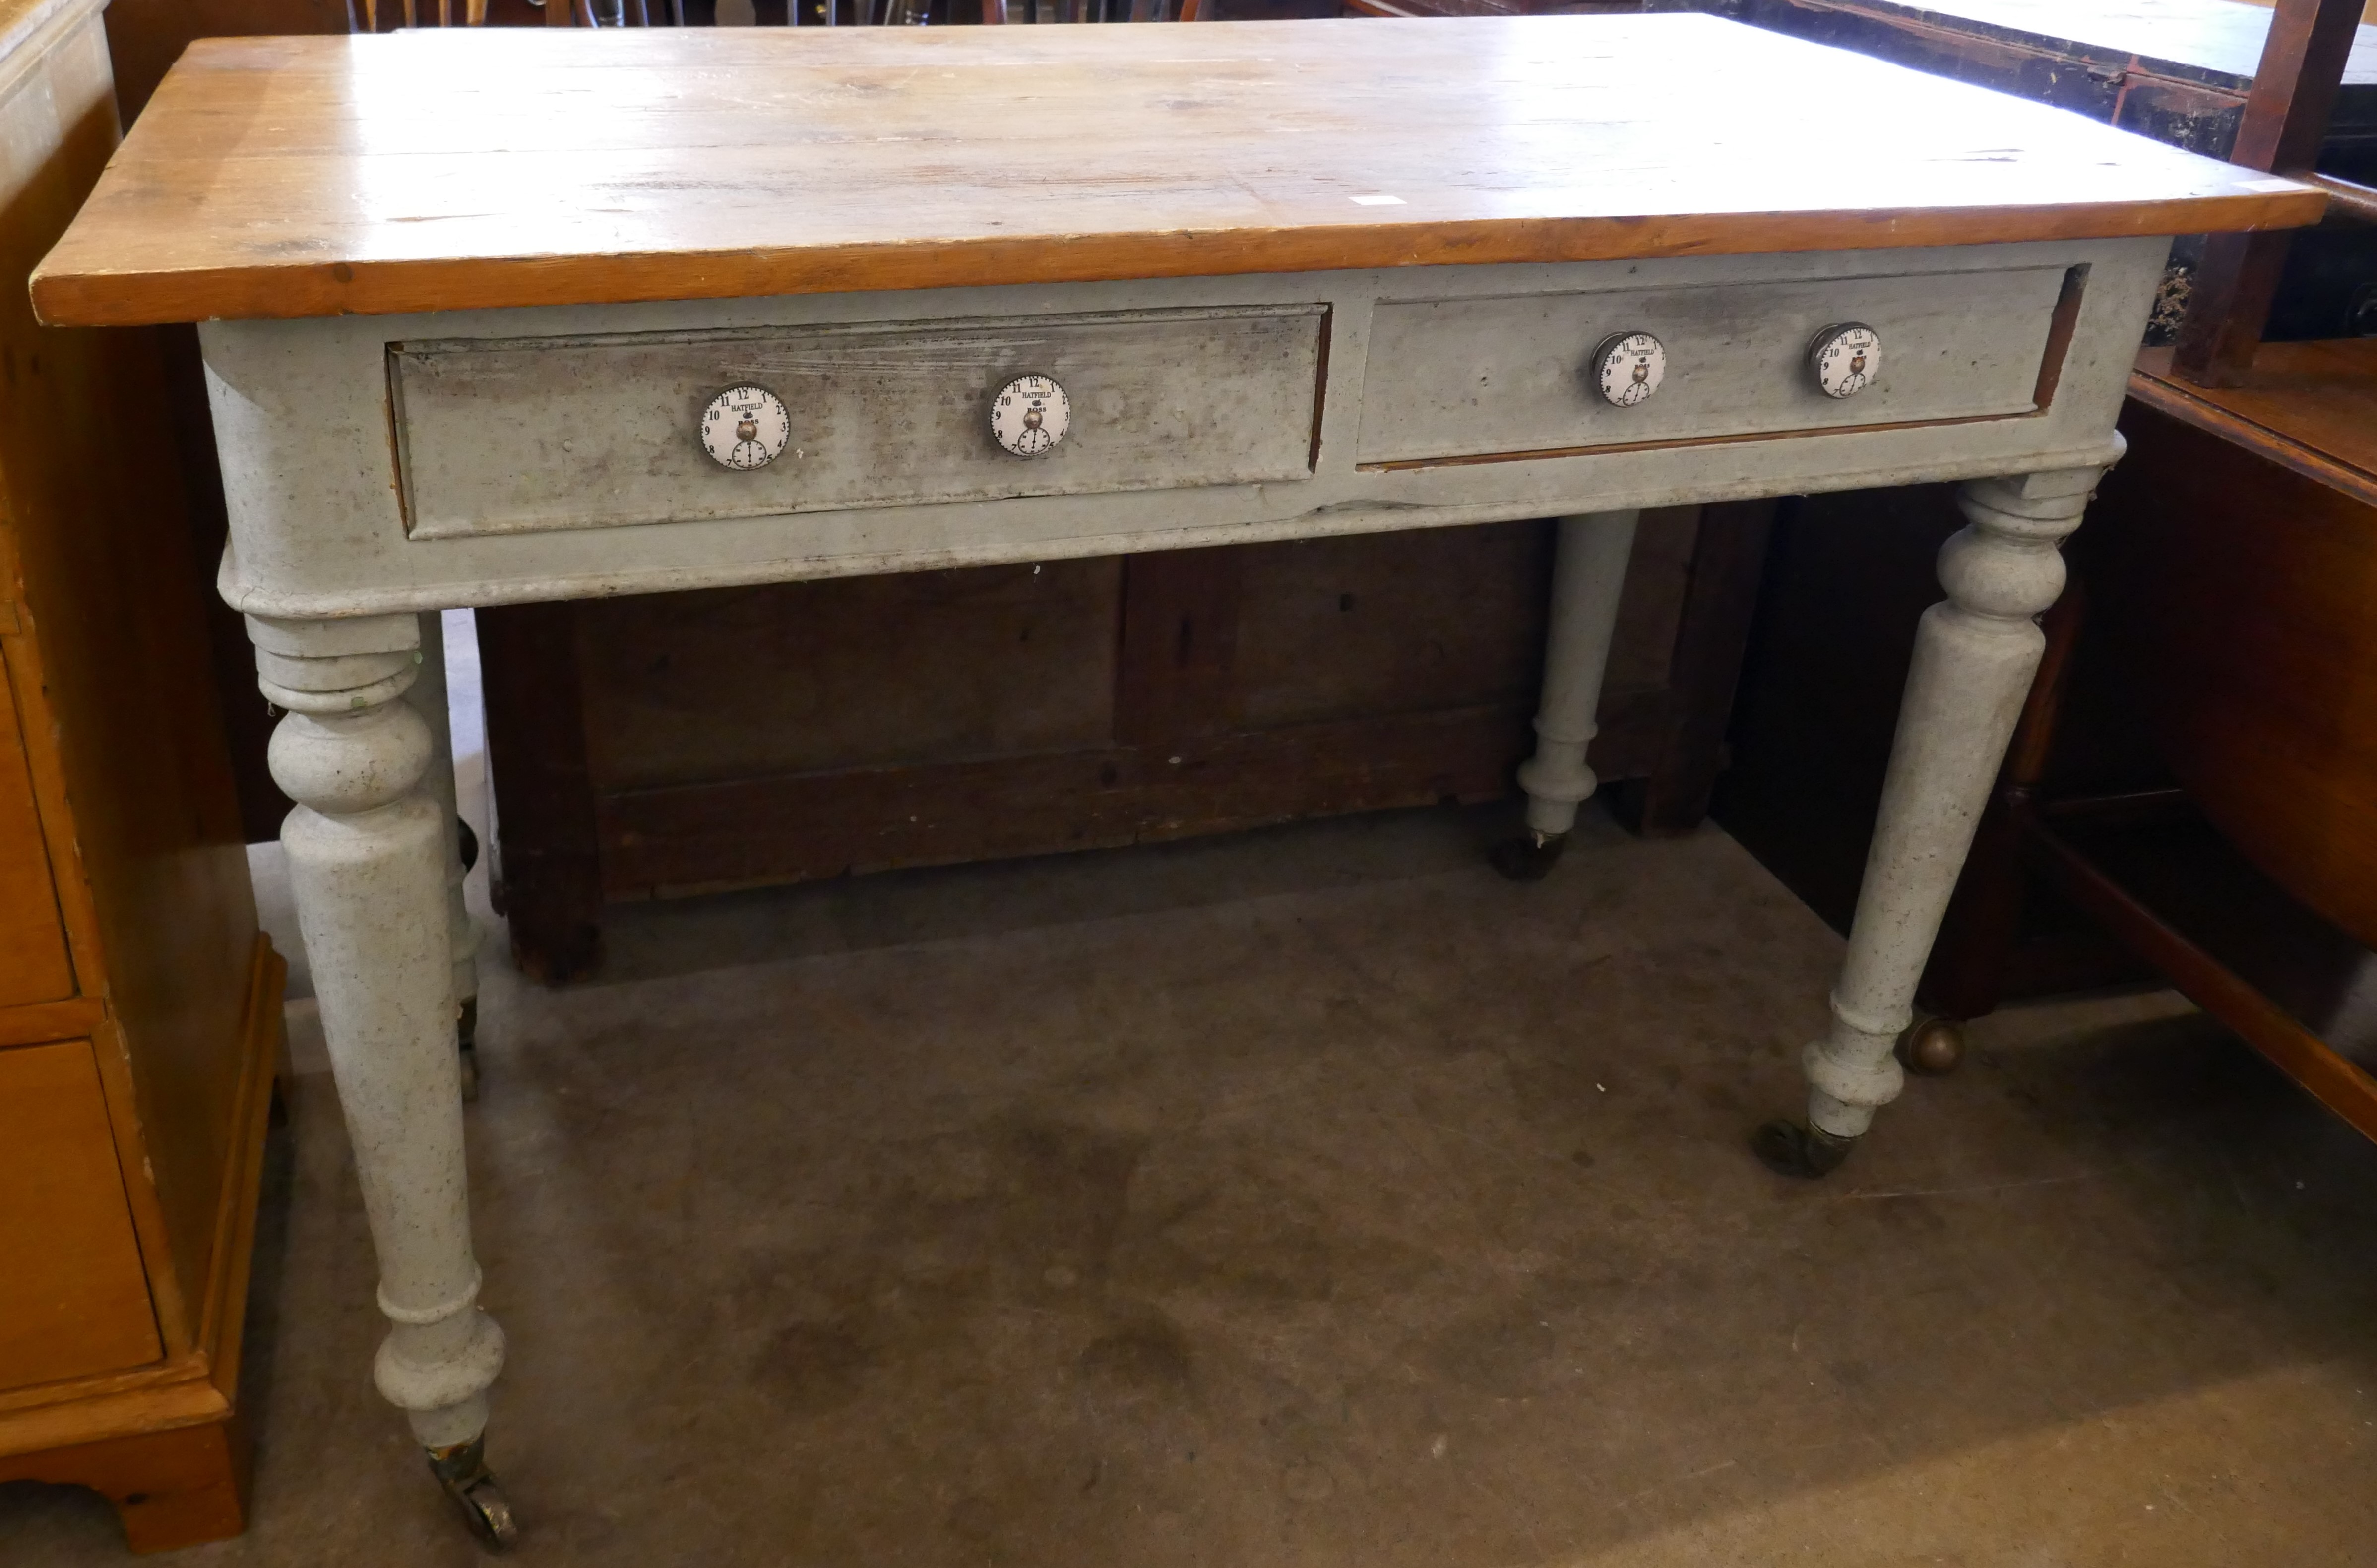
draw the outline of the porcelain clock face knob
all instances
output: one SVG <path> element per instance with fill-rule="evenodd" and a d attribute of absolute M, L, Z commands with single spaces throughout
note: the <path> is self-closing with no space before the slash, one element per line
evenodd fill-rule
<path fill-rule="evenodd" d="M 707 453 L 722 466 L 745 472 L 764 467 L 782 453 L 789 440 L 789 417 L 783 403 L 769 390 L 752 386 L 739 386 L 719 394 L 709 403 L 700 422 L 701 441 Z"/>
<path fill-rule="evenodd" d="M 1658 389 L 1664 377 L 1666 359 L 1664 345 L 1656 337 L 1643 331 L 1611 336 L 1597 347 L 1592 365 L 1599 395 L 1610 405 L 1630 408 L 1649 400 Z"/>
<path fill-rule="evenodd" d="M 1879 375 L 1881 362 L 1879 335 L 1870 328 L 1857 322 L 1830 326 L 1819 333 L 1810 350 L 1810 363 L 1821 389 L 1831 399 L 1847 399 L 1866 389 Z"/>
<path fill-rule="evenodd" d="M 1019 457 L 1036 458 L 1053 450 L 1063 439 L 1069 426 L 1069 401 L 1062 387 L 1047 377 L 1034 375 L 1015 378 L 1000 389 L 993 399 L 990 420 L 993 436 L 1005 450 Z"/>

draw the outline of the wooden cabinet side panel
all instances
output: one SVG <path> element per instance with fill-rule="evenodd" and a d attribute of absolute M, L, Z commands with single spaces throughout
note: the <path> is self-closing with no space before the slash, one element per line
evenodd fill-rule
<path fill-rule="evenodd" d="M 2128 676 L 2136 710 L 2187 794 L 2244 854 L 2289 892 L 2365 942 L 2377 940 L 2377 736 L 2371 736 L 2369 693 L 2377 676 L 2377 639 L 2369 613 L 2377 570 L 2377 508 L 2135 401 L 2121 420 L 2136 456 L 2107 479 L 2091 554 L 2091 620 L 2101 620 L 2107 650 Z"/>
<path fill-rule="evenodd" d="M 90 1041 L 78 1040 L 0 1050 L 0 1256 L 8 1262 L 0 1271 L 0 1390 L 141 1366 L 162 1354 Z"/>
<path fill-rule="evenodd" d="M 180 476 L 168 438 L 149 441 L 128 461 L 123 410 L 163 408 L 162 374 L 154 333 L 54 330 L 35 325 L 22 281 L 87 195 L 118 138 L 104 38 L 96 11 L 78 29 L 50 39 L 0 98 L 0 525 L 9 533 L 22 579 L 21 634 L 10 650 L 20 698 L 37 689 L 44 712 L 27 720 L 27 747 L 81 988 L 106 1000 L 119 1026 L 97 1037 L 119 1140 L 137 1139 L 140 1165 L 126 1163 L 169 1347 L 187 1348 L 196 1327 L 186 1305 L 206 1277 L 234 1134 L 242 1029 L 256 917 L 189 549 Z"/>

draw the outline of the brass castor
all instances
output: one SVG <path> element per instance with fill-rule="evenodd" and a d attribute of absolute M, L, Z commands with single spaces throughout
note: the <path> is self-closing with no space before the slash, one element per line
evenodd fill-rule
<path fill-rule="evenodd" d="M 432 1474 L 460 1510 L 471 1531 L 490 1550 L 504 1551 L 518 1539 L 518 1527 L 508 1502 L 485 1465 L 484 1434 L 462 1444 L 426 1451 Z"/>
<path fill-rule="evenodd" d="M 1762 1125 L 1753 1135 L 1750 1145 L 1762 1163 L 1776 1174 L 1809 1179 L 1820 1178 L 1841 1167 L 1854 1147 L 1857 1140 L 1838 1137 L 1815 1127 L 1783 1117 Z"/>
<path fill-rule="evenodd" d="M 1954 1071 L 1964 1059 L 1965 1046 L 1964 1027 L 1958 1021 L 1937 1017 L 1919 1021 L 1901 1036 L 1895 1051 L 1905 1070 L 1925 1077 L 1943 1077 Z"/>
<path fill-rule="evenodd" d="M 1495 845 L 1489 852 L 1489 863 L 1507 880 L 1521 882 L 1533 882 L 1544 880 L 1560 858 L 1568 835 L 1546 833 L 1530 829 L 1526 832 Z"/>
<path fill-rule="evenodd" d="M 480 1092 L 480 1071 L 475 1045 L 476 998 L 465 999 L 460 1005 L 458 1023 L 458 1048 L 460 1060 L 461 1098 L 466 1103 L 476 1102 Z"/>

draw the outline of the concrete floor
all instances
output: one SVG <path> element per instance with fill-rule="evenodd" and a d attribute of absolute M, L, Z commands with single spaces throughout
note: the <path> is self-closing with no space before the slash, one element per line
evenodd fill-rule
<path fill-rule="evenodd" d="M 1472 1568 L 1525 1565 L 2311 1565 L 2377 1562 L 2377 1154 L 2168 996 L 2025 1009 L 1986 1021 L 1958 1077 L 1914 1085 L 1849 1166 L 1822 1185 L 1774 1179 L 1745 1150 L 1750 1125 L 1799 1101 L 1797 1047 L 1817 1029 L 1840 943 L 1721 833 L 1642 844 L 1595 820 L 1549 882 L 1513 888 L 1480 864 L 1497 814 L 1429 810 L 1197 844 L 890 877 L 620 913 L 603 982 L 554 993 L 526 986 L 487 949 L 484 1099 L 470 1113 L 480 1252 L 513 1357 L 496 1394 L 492 1455 L 524 1520 L 523 1564 Z M 466 1565 L 478 1558 L 370 1383 L 373 1270 L 345 1140 L 308 1003 L 298 1003 L 292 1123 L 275 1143 L 248 1339 L 259 1462 L 251 1533 L 176 1560 L 200 1565 Z M 112 1513 L 88 1493 L 0 1486 L 0 1563 L 30 1568 L 120 1561 Z"/>

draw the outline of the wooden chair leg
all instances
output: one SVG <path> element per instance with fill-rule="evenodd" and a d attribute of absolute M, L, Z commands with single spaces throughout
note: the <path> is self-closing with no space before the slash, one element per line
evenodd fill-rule
<path fill-rule="evenodd" d="M 252 1450 L 237 1417 L 226 1420 L 0 1458 L 0 1479 L 29 1479 L 90 1488 L 115 1504 L 131 1550 L 144 1554 L 233 1538 L 245 1530 Z"/>

